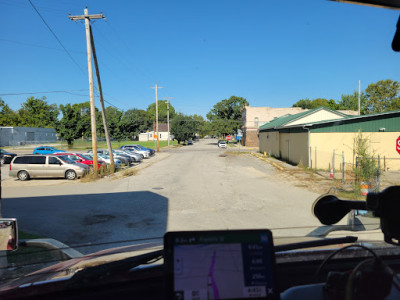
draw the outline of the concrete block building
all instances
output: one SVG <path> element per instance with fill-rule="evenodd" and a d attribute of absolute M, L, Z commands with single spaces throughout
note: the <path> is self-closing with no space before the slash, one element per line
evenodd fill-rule
<path fill-rule="evenodd" d="M 34 144 L 53 143 L 57 142 L 57 135 L 54 128 L 44 128 L 22 127 L 0 127 L 0 146 L 19 146 L 29 144 Z"/>
<path fill-rule="evenodd" d="M 347 164 L 355 164 L 355 144 L 361 131 L 362 138 L 369 141 L 371 154 L 378 155 L 384 160 L 386 169 L 393 170 L 400 170 L 400 145 L 397 144 L 400 138 L 400 111 L 395 111 L 359 116 L 351 116 L 324 108 L 318 108 L 307 112 L 303 112 L 295 115 L 283 116 L 263 125 L 259 129 L 259 150 L 273 156 L 292 163 L 319 169 L 328 169 L 334 161 L 333 156 L 337 156 L 337 168 L 343 156 Z"/>

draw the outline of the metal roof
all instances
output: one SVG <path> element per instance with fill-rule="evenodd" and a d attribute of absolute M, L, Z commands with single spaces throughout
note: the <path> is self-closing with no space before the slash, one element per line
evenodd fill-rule
<path fill-rule="evenodd" d="M 348 116 L 345 118 L 329 120 L 314 122 L 306 124 L 302 124 L 276 127 L 274 129 L 280 130 L 284 129 L 307 128 L 313 132 L 352 132 L 356 131 L 361 128 L 360 125 L 362 125 L 362 130 L 368 132 L 372 132 L 379 131 L 380 128 L 385 128 L 385 131 L 391 132 L 395 132 L 400 131 L 400 110 L 395 110 L 397 111 L 392 111 L 380 113 L 375 113 L 366 115 L 356 116 Z"/>
<path fill-rule="evenodd" d="M 261 131 L 269 129 L 276 129 L 281 127 L 289 123 L 297 120 L 321 110 L 324 110 L 332 112 L 345 118 L 349 117 L 350 116 L 337 111 L 321 106 L 321 107 L 291 115 L 286 115 L 276 118 L 269 122 L 263 125 L 259 128 L 259 131 Z M 296 126 L 296 127 L 301 125 L 293 125 Z M 287 126 L 288 127 L 291 125 Z"/>

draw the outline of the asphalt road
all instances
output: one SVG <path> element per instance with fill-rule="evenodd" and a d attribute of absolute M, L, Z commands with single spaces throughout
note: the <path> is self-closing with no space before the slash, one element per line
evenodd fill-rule
<path fill-rule="evenodd" d="M 136 240 L 163 236 L 166 231 L 189 230 L 232 229 L 271 228 L 276 238 L 280 236 L 304 236 L 318 226 L 318 222 L 311 214 L 311 205 L 318 195 L 284 181 L 278 176 L 274 167 L 255 158 L 248 154 L 238 154 L 228 149 L 219 149 L 216 144 L 217 140 L 202 140 L 191 146 L 186 146 L 165 151 L 148 160 L 148 167 L 141 170 L 134 176 L 117 179 L 104 179 L 93 183 L 69 182 L 65 180 L 31 180 L 27 182 L 21 182 L 11 179 L 2 182 L 2 217 L 16 217 L 22 230 L 57 239 L 86 253 L 121 245 L 124 240 L 130 243 Z"/>

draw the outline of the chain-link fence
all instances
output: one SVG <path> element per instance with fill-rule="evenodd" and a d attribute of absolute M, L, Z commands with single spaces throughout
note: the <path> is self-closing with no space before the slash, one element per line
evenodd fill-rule
<path fill-rule="evenodd" d="M 382 156 L 379 155 L 375 157 L 356 157 L 356 161 L 355 172 L 356 175 L 355 180 L 356 182 L 365 181 L 369 182 L 371 186 L 371 190 L 378 192 L 382 190 L 382 178 L 385 174 L 385 172 L 389 173 L 394 169 L 396 169 L 400 161 L 400 158 L 397 158 Z"/>
<path fill-rule="evenodd" d="M 316 171 L 327 171 L 330 173 L 330 177 L 340 180 L 344 183 L 356 183 L 358 187 L 360 182 L 366 182 L 370 191 L 380 191 L 382 188 L 382 178 L 387 178 L 386 174 L 392 177 L 399 172 L 400 158 L 377 155 L 373 157 L 364 157 L 349 154 L 348 152 L 346 157 L 344 151 L 337 151 L 333 150 L 330 154 L 326 152 L 320 153 L 315 149 L 312 154 L 312 168 Z M 321 157 L 321 158 L 317 165 L 323 165 L 326 167 L 321 169 L 316 167 L 317 158 Z"/>

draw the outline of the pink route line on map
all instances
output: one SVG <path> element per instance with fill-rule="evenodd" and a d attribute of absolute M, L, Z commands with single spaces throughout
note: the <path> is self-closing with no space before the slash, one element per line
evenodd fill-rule
<path fill-rule="evenodd" d="M 215 299 L 219 299 L 219 294 L 217 286 L 213 277 L 213 273 L 216 259 L 216 251 L 214 251 L 212 259 L 209 274 L 210 279 L 211 277 L 211 282 L 213 290 L 214 296 Z"/>

